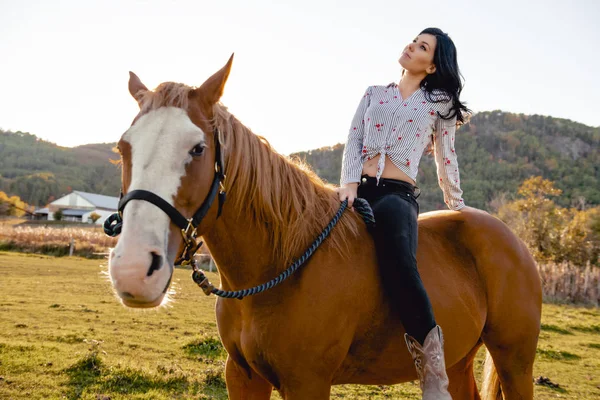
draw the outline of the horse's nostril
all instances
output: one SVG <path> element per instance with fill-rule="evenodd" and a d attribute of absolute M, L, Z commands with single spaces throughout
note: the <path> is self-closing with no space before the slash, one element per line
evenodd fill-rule
<path fill-rule="evenodd" d="M 147 274 L 148 277 L 152 275 L 153 273 L 161 268 L 162 264 L 162 257 L 154 252 L 151 252 L 152 256 L 152 262 Z"/>

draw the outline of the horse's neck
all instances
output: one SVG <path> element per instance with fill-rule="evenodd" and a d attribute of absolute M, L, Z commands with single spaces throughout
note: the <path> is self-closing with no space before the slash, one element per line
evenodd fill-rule
<path fill-rule="evenodd" d="M 225 210 L 211 230 L 202 236 L 205 241 L 219 269 L 223 290 L 236 290 L 245 289 L 265 282 L 273 278 L 278 271 L 278 261 L 273 259 L 273 249 L 263 229 L 259 229 L 248 219 L 233 218 Z"/>
<path fill-rule="evenodd" d="M 236 213 L 229 210 L 227 204 L 223 207 L 223 213 L 211 231 L 202 235 L 218 266 L 224 288 L 229 291 L 243 289 L 263 283 L 275 277 L 287 267 L 293 254 L 280 254 L 284 252 L 294 253 L 300 249 L 290 249 L 289 240 L 280 240 L 275 243 L 270 235 L 297 235 L 286 239 L 303 238 L 303 235 L 286 228 L 286 233 L 265 229 L 264 222 L 251 217 L 248 213 Z M 254 148 L 253 153 L 266 152 L 261 162 L 249 163 L 242 172 L 239 165 L 233 174 L 243 174 L 247 176 L 260 175 L 262 179 L 268 179 L 269 174 L 276 174 L 280 178 L 288 169 L 278 164 L 286 162 L 279 157 L 269 157 L 272 149 L 232 117 L 232 123 L 238 131 L 229 133 L 238 137 L 229 144 L 229 157 L 235 158 L 246 157 L 246 147 Z M 261 196 L 249 196 L 245 189 L 237 193 L 230 189 L 228 191 L 228 204 L 243 204 L 237 201 L 245 197 L 244 208 L 248 210 L 259 210 L 264 208 L 247 202 L 258 201 Z M 288 181 L 282 180 L 279 185 L 274 185 L 271 190 L 288 190 L 279 186 L 296 181 L 293 175 Z M 312 184 L 307 176 L 305 184 Z M 264 165 L 258 170 L 253 170 L 258 165 Z M 311 218 L 320 218 L 310 212 Z M 232 196 L 240 196 L 237 200 Z M 271 163 L 267 167 L 264 163 Z M 321 201 L 317 197 L 314 201 Z M 257 215 L 263 214 L 260 210 Z M 278 250 L 273 248 L 279 246 Z"/>

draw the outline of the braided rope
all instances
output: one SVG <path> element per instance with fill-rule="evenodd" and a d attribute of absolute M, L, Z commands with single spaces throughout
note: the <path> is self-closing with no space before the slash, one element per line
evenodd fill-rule
<path fill-rule="evenodd" d="M 344 200 L 336 214 L 325 228 L 303 255 L 277 277 L 266 283 L 247 289 L 232 291 L 225 291 L 209 286 L 210 290 L 204 290 L 207 295 L 211 293 L 224 298 L 234 298 L 241 299 L 247 296 L 257 294 L 276 286 L 284 281 L 295 272 L 305 263 L 328 236 L 339 220 L 346 209 L 348 202 Z M 370 227 L 374 225 L 375 221 L 373 213 L 367 201 L 361 198 L 357 198 L 354 202 L 353 206 L 362 217 L 366 225 Z M 207 281 L 203 273 L 198 269 L 194 269 L 192 277 L 195 282 L 200 285 Z"/>

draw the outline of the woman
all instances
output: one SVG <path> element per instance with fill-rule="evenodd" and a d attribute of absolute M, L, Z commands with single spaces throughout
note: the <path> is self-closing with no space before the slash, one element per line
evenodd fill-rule
<path fill-rule="evenodd" d="M 353 119 L 344 153 L 341 177 L 341 186 L 338 190 L 340 201 L 347 199 L 350 208 L 357 196 L 366 199 L 373 209 L 376 221 L 376 228 L 373 233 L 382 277 L 382 283 L 394 310 L 399 316 L 406 330 L 405 340 L 415 363 L 423 392 L 423 399 L 452 399 L 447 391 L 448 379 L 445 370 L 442 330 L 436 323 L 430 301 L 417 270 L 416 257 L 419 207 L 416 199 L 418 192 L 415 181 L 421 156 L 429 146 L 433 146 L 439 181 L 447 206 L 452 210 L 459 210 L 465 207 L 460 186 L 457 160 L 454 143 L 456 125 L 462 124 L 471 111 L 459 100 L 462 87 L 455 46 L 447 34 L 436 28 L 427 28 L 403 50 L 399 63 L 403 68 L 400 83 L 369 87 L 361 101 Z"/>

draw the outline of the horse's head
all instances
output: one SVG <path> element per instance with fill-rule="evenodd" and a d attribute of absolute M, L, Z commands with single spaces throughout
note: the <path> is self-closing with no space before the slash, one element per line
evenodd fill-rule
<path fill-rule="evenodd" d="M 214 105 L 220 100 L 232 63 L 233 55 L 226 65 L 197 88 L 171 83 L 163 83 L 153 91 L 148 90 L 134 73 L 130 75 L 129 90 L 140 106 L 140 112 L 118 142 L 122 160 L 122 190 L 125 197 L 135 191 L 148 191 L 161 198 L 187 219 L 193 216 L 210 192 L 215 174 L 215 149 L 217 145 L 212 124 Z M 163 210 L 151 202 L 134 197 L 123 208 L 123 228 L 117 244 L 110 257 L 109 269 L 114 288 L 126 306 L 147 308 L 159 305 L 163 302 L 171 281 L 175 259 L 183 246 L 181 230 Z M 209 209 L 201 224 L 203 229 L 216 220 L 218 204 L 216 200 Z"/>

